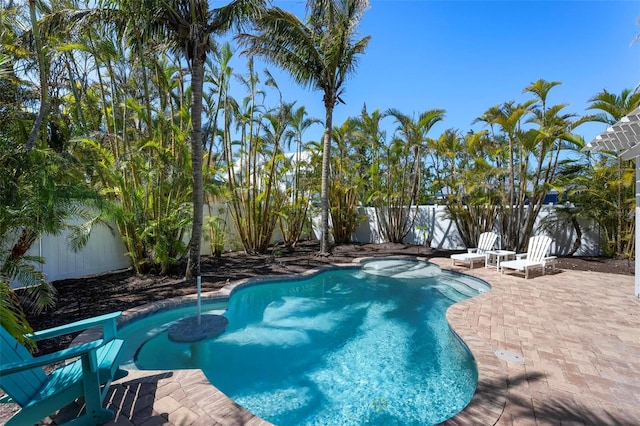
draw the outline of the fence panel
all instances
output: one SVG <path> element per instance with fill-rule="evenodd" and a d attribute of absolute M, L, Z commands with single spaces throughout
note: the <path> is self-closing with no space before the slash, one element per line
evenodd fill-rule
<path fill-rule="evenodd" d="M 81 277 L 128 268 L 130 261 L 119 233 L 116 227 L 97 226 L 93 231 L 87 245 L 76 253 L 68 247 L 66 240 L 67 234 L 43 236 L 31 249 L 28 254 L 44 257 L 46 262 L 41 268 L 51 281 Z M 419 206 L 414 228 L 410 231 L 405 240 L 406 244 L 428 245 L 433 248 L 445 250 L 461 250 L 465 248 L 454 222 L 446 218 L 446 207 L 437 206 Z M 360 210 L 363 219 L 353 235 L 353 242 L 370 243 L 383 243 L 377 226 L 374 208 L 368 207 Z M 551 253 L 561 255 L 568 254 L 576 238 L 574 228 L 559 222 L 548 228 L 547 234 L 553 239 Z M 581 246 L 575 255 L 596 256 L 601 254 L 600 244 L 603 237 L 597 226 L 583 223 Z M 225 249 L 237 249 L 242 246 L 232 240 L 237 237 L 233 222 L 224 205 L 214 205 L 210 212 L 225 219 Z M 536 225 L 536 230 L 541 230 L 543 220 L 553 214 L 554 206 L 544 206 Z M 203 254 L 211 254 L 208 232 L 204 232 Z M 318 238 L 320 218 L 312 217 L 314 235 Z M 278 242 L 277 237 L 281 235 L 277 234 L 274 238 L 274 242 Z M 210 213 L 205 206 L 205 214 Z"/>

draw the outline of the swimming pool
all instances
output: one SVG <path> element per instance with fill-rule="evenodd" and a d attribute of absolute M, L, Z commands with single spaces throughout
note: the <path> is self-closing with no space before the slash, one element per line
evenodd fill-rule
<path fill-rule="evenodd" d="M 169 341 L 166 330 L 173 321 L 194 313 L 192 307 L 169 310 L 125 326 L 121 331 L 128 343 L 127 355 L 140 369 L 167 369 L 200 368 L 217 388 L 258 416 L 279 425 L 319 424 L 433 424 L 447 419 L 464 408 L 473 395 L 477 381 L 477 371 L 471 355 L 449 328 L 444 313 L 451 304 L 487 290 L 488 286 L 477 279 L 440 270 L 437 266 L 424 262 L 395 259 L 369 261 L 360 268 L 333 269 L 307 278 L 248 286 L 236 291 L 229 300 L 205 305 L 205 310 L 224 314 L 230 320 L 226 332 L 215 340 L 194 344 L 180 344 Z"/>

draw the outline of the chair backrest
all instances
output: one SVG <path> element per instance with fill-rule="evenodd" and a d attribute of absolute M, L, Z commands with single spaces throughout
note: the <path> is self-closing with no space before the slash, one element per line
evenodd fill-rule
<path fill-rule="evenodd" d="M 552 240 L 550 237 L 543 235 L 533 236 L 529 240 L 527 251 L 527 259 L 536 262 L 540 262 L 547 256 Z"/>
<path fill-rule="evenodd" d="M 47 378 L 42 368 L 35 368 L 30 370 L 0 377 L 0 387 L 16 402 L 20 405 L 23 405 L 30 401 L 32 397 L 42 386 Z M 23 361 L 33 359 L 29 351 L 14 338 L 5 328 L 0 326 L 0 368 L 5 364 Z"/>
<path fill-rule="evenodd" d="M 482 254 L 493 249 L 498 235 L 493 232 L 485 232 L 480 234 L 478 242 L 477 251 L 480 254 Z"/>

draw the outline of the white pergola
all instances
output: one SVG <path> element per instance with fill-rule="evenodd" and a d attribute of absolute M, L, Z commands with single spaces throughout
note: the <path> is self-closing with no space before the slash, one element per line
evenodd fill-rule
<path fill-rule="evenodd" d="M 597 136 L 585 146 L 583 150 L 603 150 L 618 151 L 621 158 L 627 160 L 636 159 L 636 178 L 635 237 L 635 296 L 640 298 L 640 186 L 640 145 L 640 106 L 629 114 Z"/>

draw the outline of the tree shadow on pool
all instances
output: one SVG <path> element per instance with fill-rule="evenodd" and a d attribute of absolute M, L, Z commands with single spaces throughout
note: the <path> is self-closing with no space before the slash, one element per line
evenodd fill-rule
<path fill-rule="evenodd" d="M 595 410 L 569 397 L 542 396 L 534 400 L 527 394 L 519 391 L 520 386 L 526 386 L 545 379 L 545 375 L 540 373 L 530 374 L 521 374 L 507 379 L 503 377 L 499 379 L 485 380 L 479 383 L 477 392 L 468 407 L 460 414 L 442 423 L 442 425 L 453 425 L 466 424 L 470 419 L 472 424 L 474 419 L 481 420 L 483 424 L 522 424 L 594 425 L 629 426 L 638 424 L 638 419 L 631 413 L 618 412 L 612 413 L 604 409 Z M 508 395 L 504 393 L 508 382 Z M 493 415 L 493 422 L 486 421 Z"/>

